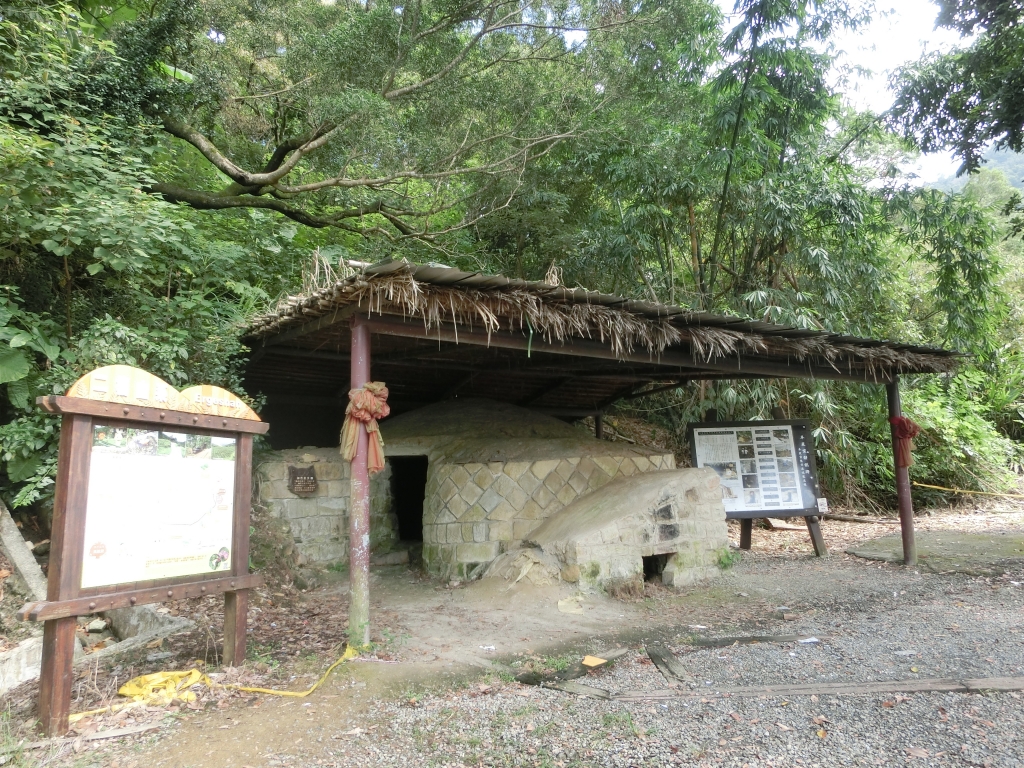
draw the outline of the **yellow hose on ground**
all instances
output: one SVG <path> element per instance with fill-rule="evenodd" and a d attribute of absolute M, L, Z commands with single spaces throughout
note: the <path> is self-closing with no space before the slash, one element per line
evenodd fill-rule
<path fill-rule="evenodd" d="M 347 646 L 344 652 L 307 691 L 285 691 L 263 688 L 217 683 L 198 670 L 158 672 L 133 678 L 122 685 L 118 690 L 119 695 L 130 697 L 131 701 L 70 715 L 69 722 L 74 723 L 83 718 L 99 714 L 112 713 L 141 706 L 166 706 L 175 700 L 187 702 L 194 701 L 197 696 L 189 689 L 200 682 L 211 688 L 220 688 L 285 697 L 302 698 L 310 695 L 319 688 L 339 665 L 359 655 L 353 647 Z"/>
<path fill-rule="evenodd" d="M 1017 498 L 1024 499 L 1024 494 L 1014 494 L 990 492 L 978 491 L 950 488 L 940 486 L 924 484 L 914 481 L 912 485 L 919 487 L 949 492 L 956 493 L 976 495 L 981 495 L 1010 498 Z"/>

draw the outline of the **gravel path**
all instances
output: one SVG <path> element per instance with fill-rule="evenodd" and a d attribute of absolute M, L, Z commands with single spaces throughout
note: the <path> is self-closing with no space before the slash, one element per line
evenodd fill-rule
<path fill-rule="evenodd" d="M 1024 570 L 988 578 L 956 573 L 932 574 L 848 556 L 841 549 L 855 540 L 888 532 L 880 525 L 829 525 L 825 529 L 832 555 L 822 560 L 810 555 L 804 531 L 759 532 L 740 564 L 706 585 L 678 592 L 651 585 L 643 600 L 627 603 L 588 596 L 585 617 L 554 613 L 539 624 L 540 599 L 553 604 L 559 594 L 502 595 L 500 622 L 494 616 L 494 597 L 455 590 L 411 582 L 406 574 L 379 575 L 379 606 L 416 630 L 389 648 L 388 664 L 345 664 L 310 700 L 258 698 L 173 715 L 157 735 L 98 744 L 41 761 L 50 765 L 197 768 L 216 764 L 225 768 L 455 766 L 729 766 L 753 768 L 807 766 L 876 765 L 1024 767 L 1024 693 L 929 693 L 834 695 L 826 686 L 877 681 L 1024 677 Z M 673 687 L 675 698 L 607 701 L 516 684 L 511 676 L 528 669 L 557 667 L 620 644 L 631 652 L 579 682 L 613 692 L 664 691 L 671 687 L 642 649 L 651 640 L 669 646 L 694 680 Z M 1021 531 L 1024 514 L 952 516 L 923 520 L 931 530 Z M 819 695 L 725 697 L 718 692 L 737 686 L 821 685 Z M 703 648 L 698 641 L 740 635 L 795 635 L 820 642 L 776 642 Z M 473 664 L 493 664 L 488 673 Z"/>
<path fill-rule="evenodd" d="M 754 557 L 726 581 L 747 591 L 735 596 L 765 607 L 771 594 L 786 593 L 790 599 L 767 608 L 769 616 L 757 633 L 813 635 L 820 643 L 768 643 L 697 649 L 687 639 L 727 634 L 683 626 L 663 635 L 696 681 L 680 688 L 696 695 L 667 701 L 605 701 L 496 681 L 409 700 L 377 702 L 365 716 L 345 721 L 329 731 L 311 731 L 293 752 L 263 755 L 262 765 L 359 766 L 650 766 L 673 765 L 744 766 L 931 765 L 1024 766 L 1024 696 L 1017 692 L 986 695 L 954 693 L 725 698 L 710 693 L 723 686 L 1024 676 L 1024 576 L 1012 574 L 996 579 L 925 575 L 851 560 L 836 561 L 820 579 L 813 578 L 817 563 Z M 665 689 L 667 682 L 639 648 L 608 669 L 592 673 L 582 682 L 614 692 Z M 784 606 L 798 618 L 786 622 L 772 609 Z M 526 655 L 512 664 L 513 671 L 534 660 Z M 599 650 L 596 639 L 585 650 Z"/>

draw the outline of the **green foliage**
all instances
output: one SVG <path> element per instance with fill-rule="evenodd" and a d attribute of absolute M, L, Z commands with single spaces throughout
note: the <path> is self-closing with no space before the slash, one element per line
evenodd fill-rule
<path fill-rule="evenodd" d="M 154 121 L 175 141 L 165 145 L 173 156 L 146 189 L 166 200 L 202 210 L 269 209 L 305 225 L 400 240 L 413 236 L 433 241 L 439 233 L 466 226 L 505 202 L 505 182 L 513 183 L 526 164 L 575 130 L 581 116 L 594 107 L 595 93 L 585 88 L 585 59 L 566 42 L 565 31 L 590 28 L 591 40 L 622 23 L 626 9 L 590 3 L 534 3 L 520 7 L 500 0 L 458 4 L 428 0 L 366 3 L 275 0 L 257 8 L 214 0 L 165 0 L 151 4 L 132 3 L 105 27 L 118 52 L 97 62 L 92 91 L 104 109 L 133 124 Z"/>
<path fill-rule="evenodd" d="M 563 283 L 791 325 L 955 347 L 972 355 L 957 376 L 904 380 L 904 411 L 923 425 L 913 477 L 939 485 L 998 490 L 1014 480 L 1024 428 L 1024 251 L 1020 197 L 996 174 L 978 173 L 956 194 L 913 188 L 897 169 L 911 148 L 875 115 L 844 108 L 832 53 L 835 36 L 866 21 L 868 5 L 802 0 L 744 0 L 731 30 L 711 0 L 566 4 L 334 3 L 282 0 L 251 7 L 214 0 L 59 4 L 14 0 L 0 16 L 0 382 L 0 447 L 7 497 L 14 505 L 47 504 L 56 458 L 57 423 L 33 407 L 35 396 L 59 393 L 94 366 L 120 362 L 145 368 L 176 385 L 211 382 L 242 393 L 240 328 L 279 297 L 318 285 L 344 260 L 395 256 L 541 279 L 553 265 Z M 631 406 L 678 432 L 712 406 L 727 418 L 766 418 L 774 406 L 814 422 L 822 478 L 832 493 L 858 503 L 889 503 L 892 471 L 884 401 L 878 388 L 816 381 L 735 380 L 683 387 Z M 977 142 L 1000 137 L 1012 147 L 1013 93 L 964 112 L 938 76 L 980 60 L 978 94 L 1020 64 L 991 58 L 994 47 L 1017 39 L 972 5 L 949 1 L 944 22 L 982 32 L 973 44 L 904 87 L 927 95 L 907 104 L 904 127 L 925 146 L 954 143 L 968 159 Z"/>
<path fill-rule="evenodd" d="M 9 499 L 16 507 L 46 500 L 52 491 L 58 421 L 37 411 L 35 396 L 62 393 L 82 374 L 103 364 L 122 363 L 146 368 L 176 386 L 207 381 L 241 392 L 239 328 L 249 314 L 279 292 L 296 271 L 294 233 L 271 232 L 261 214 L 240 217 L 215 231 L 203 232 L 192 220 L 141 191 L 155 157 L 152 136 L 146 129 L 127 131 L 123 123 L 96 112 L 97 102 L 85 85 L 90 71 L 113 50 L 71 6 L 25 3 L 7 7 L 0 23 L 0 59 L 4 86 L 0 91 L 0 233 L 0 382 L 6 390 L 6 403 L 0 406 L 0 452 L 7 474 Z"/>
<path fill-rule="evenodd" d="M 1018 152 L 1024 150 L 1024 9 L 1019 2 L 992 2 L 988 0 L 940 0 L 938 25 L 957 30 L 965 37 L 973 37 L 969 45 L 946 54 L 932 54 L 905 68 L 898 81 L 899 93 L 893 109 L 895 123 L 925 151 L 952 149 L 963 162 L 960 172 L 977 170 L 983 153 L 991 144 Z"/>
<path fill-rule="evenodd" d="M 717 562 L 719 568 L 726 570 L 731 568 L 742 560 L 742 554 L 737 550 L 732 550 L 727 547 L 721 550 L 718 555 Z"/>
<path fill-rule="evenodd" d="M 996 238 L 996 227 L 990 216 L 971 198 L 963 195 L 945 194 L 935 190 L 922 190 L 910 196 L 901 195 L 889 202 L 899 218 L 902 229 L 901 240 L 916 248 L 926 264 L 933 268 L 935 311 L 943 317 L 941 336 L 944 343 L 957 349 L 988 355 L 992 353 L 993 332 L 1001 320 L 999 309 L 1003 306 L 997 285 L 1000 268 L 992 248 Z"/>

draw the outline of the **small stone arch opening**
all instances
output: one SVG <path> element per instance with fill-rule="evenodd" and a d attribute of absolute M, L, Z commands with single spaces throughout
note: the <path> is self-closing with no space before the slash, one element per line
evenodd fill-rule
<path fill-rule="evenodd" d="M 673 553 L 666 553 L 664 554 L 658 554 L 642 557 L 644 582 L 661 582 L 663 573 Z"/>

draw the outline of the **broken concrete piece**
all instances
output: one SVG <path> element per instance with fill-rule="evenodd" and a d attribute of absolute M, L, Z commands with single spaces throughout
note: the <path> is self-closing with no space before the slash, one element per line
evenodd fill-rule
<path fill-rule="evenodd" d="M 91 633 L 100 633 L 107 629 L 107 621 L 101 618 L 95 618 L 86 625 L 86 630 Z"/>
<path fill-rule="evenodd" d="M 583 602 L 583 595 L 575 595 L 568 598 L 558 600 L 557 605 L 560 612 L 569 614 L 580 615 L 584 615 Z"/>
<path fill-rule="evenodd" d="M 0 695 L 24 682 L 38 678 L 42 655 L 42 636 L 25 639 L 12 648 L 0 654 Z"/>
<path fill-rule="evenodd" d="M 546 586 L 557 583 L 560 578 L 560 565 L 555 558 L 536 548 L 526 548 L 509 551 L 498 556 L 483 573 L 483 578 L 500 578 L 510 583 L 510 587 L 524 580 L 536 586 Z"/>
<path fill-rule="evenodd" d="M 29 600 L 45 600 L 47 592 L 46 580 L 30 549 L 5 505 L 0 501 L 0 549 L 13 566 L 12 588 Z M 41 659 L 42 637 L 42 627 L 38 626 L 35 630 L 40 635 L 27 639 L 0 654 L 0 694 L 19 684 L 38 677 Z M 76 643 L 74 651 L 76 660 L 83 658 L 83 653 Z"/>
<path fill-rule="evenodd" d="M 46 580 L 39 565 L 35 560 L 21 533 L 6 507 L 0 501 L 0 548 L 14 567 L 17 575 L 26 586 L 30 594 L 25 597 L 38 601 L 46 600 L 47 590 Z"/>

